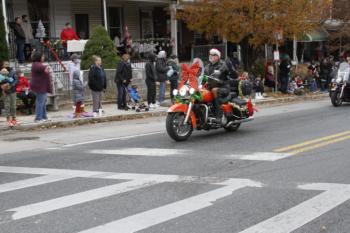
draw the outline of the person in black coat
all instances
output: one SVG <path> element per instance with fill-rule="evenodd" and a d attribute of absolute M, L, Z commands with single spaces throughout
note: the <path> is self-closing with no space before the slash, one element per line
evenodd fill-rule
<path fill-rule="evenodd" d="M 145 66 L 146 75 L 147 95 L 148 106 L 151 108 L 155 108 L 156 106 L 156 82 L 157 80 L 155 67 L 154 63 L 156 59 L 156 58 L 155 54 L 151 53 L 148 56 L 148 60 Z"/>
<path fill-rule="evenodd" d="M 281 91 L 282 93 L 287 94 L 288 87 L 290 79 L 290 74 L 292 66 L 288 54 L 287 56 L 286 54 L 282 56 L 282 61 L 279 67 L 280 69 L 280 73 Z"/>
<path fill-rule="evenodd" d="M 93 106 L 93 111 L 96 115 L 99 111 L 99 109 L 102 109 L 102 92 L 106 90 L 107 86 L 107 83 L 106 74 L 102 66 L 102 61 L 100 57 L 98 56 L 94 56 L 94 64 L 90 67 L 89 74 L 88 85 L 92 92 Z"/>
<path fill-rule="evenodd" d="M 156 63 L 157 80 L 160 84 L 159 91 L 159 104 L 160 104 L 164 101 L 165 97 L 166 87 L 166 82 L 168 81 L 168 77 L 167 74 L 170 69 L 167 65 L 167 55 L 165 51 L 161 51 L 158 53 L 158 57 Z"/>
<path fill-rule="evenodd" d="M 25 33 L 21 25 L 22 25 L 22 18 L 20 17 L 16 17 L 15 19 L 15 23 L 12 27 L 15 35 L 15 41 L 17 48 L 17 58 L 19 63 L 22 64 L 24 63 L 25 57 L 24 53 L 24 49 L 26 38 Z"/>
<path fill-rule="evenodd" d="M 118 63 L 116 70 L 115 82 L 117 86 L 118 92 L 117 105 L 118 103 L 118 109 L 123 110 L 127 110 L 130 108 L 127 106 L 126 99 L 126 92 L 129 84 L 130 84 L 132 77 L 132 69 L 131 65 L 129 61 L 130 57 L 129 54 L 124 54 L 121 59 Z"/>

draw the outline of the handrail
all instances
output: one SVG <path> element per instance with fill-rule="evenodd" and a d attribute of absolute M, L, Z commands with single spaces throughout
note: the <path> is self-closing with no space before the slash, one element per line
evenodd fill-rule
<path fill-rule="evenodd" d="M 49 49 L 49 50 L 53 55 L 55 59 L 62 67 L 65 73 L 66 72 L 68 71 L 64 64 L 62 62 L 55 50 L 51 47 L 50 41 L 44 41 L 41 43 Z"/>

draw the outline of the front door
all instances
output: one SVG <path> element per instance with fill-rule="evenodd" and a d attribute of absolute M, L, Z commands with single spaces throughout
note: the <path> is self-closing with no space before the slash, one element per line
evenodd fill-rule
<path fill-rule="evenodd" d="M 76 31 L 80 39 L 88 39 L 89 37 L 89 18 L 88 14 L 76 14 L 75 17 Z"/>

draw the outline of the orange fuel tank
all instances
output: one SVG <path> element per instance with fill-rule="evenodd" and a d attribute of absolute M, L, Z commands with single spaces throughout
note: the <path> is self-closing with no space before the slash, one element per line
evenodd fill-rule
<path fill-rule="evenodd" d="M 208 103 L 213 101 L 213 99 L 214 99 L 212 94 L 211 91 L 210 91 L 206 89 L 202 89 L 200 90 L 202 97 L 202 102 L 204 103 Z"/>

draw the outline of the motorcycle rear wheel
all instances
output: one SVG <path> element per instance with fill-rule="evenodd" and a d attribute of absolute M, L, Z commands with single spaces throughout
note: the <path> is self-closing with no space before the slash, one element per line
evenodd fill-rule
<path fill-rule="evenodd" d="M 234 132 L 238 130 L 240 128 L 241 124 L 242 123 L 236 123 L 238 124 L 233 124 L 227 127 L 224 127 L 224 129 L 228 132 Z"/>
<path fill-rule="evenodd" d="M 190 120 L 188 122 L 185 126 L 183 122 L 185 119 L 185 114 L 181 112 L 177 112 L 179 113 L 170 113 L 167 115 L 166 122 L 166 127 L 168 135 L 174 140 L 177 141 L 186 141 L 191 135 L 193 131 L 193 127 Z"/>
<path fill-rule="evenodd" d="M 341 106 L 343 101 L 342 101 L 340 96 L 340 92 L 336 91 L 335 91 L 331 93 L 331 99 L 332 105 L 335 107 L 337 107 Z"/>

